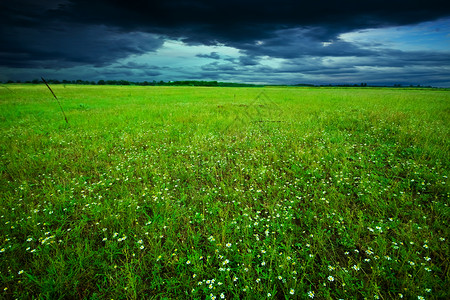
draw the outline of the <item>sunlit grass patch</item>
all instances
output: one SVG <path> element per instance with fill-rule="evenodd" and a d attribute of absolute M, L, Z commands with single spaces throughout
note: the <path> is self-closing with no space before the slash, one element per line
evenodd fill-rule
<path fill-rule="evenodd" d="M 435 90 L 280 88 L 208 88 L 104 87 L 57 86 L 55 90 L 71 125 L 66 126 L 42 86 L 17 85 L 13 94 L 0 90 L 2 110 L 0 144 L 1 153 L 0 272 L 4 298 L 164 298 L 193 299 L 338 298 L 448 298 L 448 210 L 449 97 L 447 92 Z M 258 122 L 258 106 L 243 112 L 247 105 L 253 105 L 262 91 L 277 108 L 277 115 L 264 111 L 264 120 L 281 122 Z"/>

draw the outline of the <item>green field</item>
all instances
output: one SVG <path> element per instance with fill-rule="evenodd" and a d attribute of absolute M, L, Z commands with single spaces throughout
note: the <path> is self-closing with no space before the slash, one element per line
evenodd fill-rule
<path fill-rule="evenodd" d="M 60 100 L 69 122 L 68 126 L 56 101 L 44 85 L 11 85 L 0 86 L 0 298 L 25 299 L 306 299 L 446 299 L 450 298 L 449 247 L 450 94 L 448 90 L 430 89 L 348 88 L 291 88 L 285 87 L 243 88 L 101 86 L 53 85 L 53 90 Z"/>

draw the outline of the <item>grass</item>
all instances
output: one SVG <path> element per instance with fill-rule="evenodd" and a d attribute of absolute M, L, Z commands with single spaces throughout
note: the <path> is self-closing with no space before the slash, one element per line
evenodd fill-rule
<path fill-rule="evenodd" d="M 0 88 L 0 289 L 3 298 L 35 299 L 223 299 L 307 298 L 330 299 L 449 299 L 449 209 L 450 97 L 449 90 L 368 88 L 217 88 L 186 87 L 53 86 L 70 123 L 66 123 L 45 85 L 9 85 L 9 90 Z"/>

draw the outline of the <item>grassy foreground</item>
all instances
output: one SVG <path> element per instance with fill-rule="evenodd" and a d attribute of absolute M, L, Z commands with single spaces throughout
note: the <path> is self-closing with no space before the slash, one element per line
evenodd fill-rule
<path fill-rule="evenodd" d="M 450 298 L 449 247 L 450 190 L 448 183 L 450 143 L 450 92 L 444 90 L 348 88 L 218 88 L 182 87 L 53 86 L 71 124 L 66 125 L 60 109 L 45 86 L 9 85 L 0 90 L 0 298 L 83 299 L 267 299 L 392 299 L 446 299 Z"/>

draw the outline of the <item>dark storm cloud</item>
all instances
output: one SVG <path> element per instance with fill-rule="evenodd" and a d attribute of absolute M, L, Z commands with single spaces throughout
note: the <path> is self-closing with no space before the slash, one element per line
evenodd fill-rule
<path fill-rule="evenodd" d="M 28 67 L 32 66 L 53 68 L 87 64 L 95 66 L 102 66 L 133 54 L 141 54 L 156 50 L 163 44 L 162 40 L 146 33 L 138 32 L 125 33 L 102 26 L 88 26 L 84 25 L 72 26 L 65 24 L 58 27 L 42 27 L 37 30 L 33 28 L 14 28 L 0 35 L 0 65 L 14 67 Z"/>
<path fill-rule="evenodd" d="M 311 30 L 307 30 L 295 28 L 291 29 L 279 30 L 275 32 L 273 37 L 261 40 L 254 43 L 247 43 L 240 45 L 236 45 L 239 49 L 243 50 L 243 52 L 252 56 L 266 56 L 290 59 L 309 55 L 324 56 L 349 56 L 356 55 L 361 56 L 374 55 L 373 51 L 363 49 L 344 41 L 338 39 L 327 41 L 318 40 L 311 35 Z"/>
<path fill-rule="evenodd" d="M 255 55 L 243 55 L 239 57 L 239 63 L 242 65 L 247 66 L 258 65 L 260 61 Z"/>
<path fill-rule="evenodd" d="M 70 67 L 78 65 L 91 65 L 97 67 L 109 64 L 133 54 L 141 54 L 154 51 L 163 44 L 163 40 L 151 34 L 143 32 L 125 32 L 121 29 L 98 24 L 87 24 L 65 21 L 53 16 L 53 10 L 61 8 L 61 1 L 48 1 L 44 4 L 38 4 L 21 0 L 21 1 L 0 4 L 0 65 L 19 68 L 32 67 L 54 68 L 65 67 Z"/>
<path fill-rule="evenodd" d="M 184 37 L 190 41 L 202 43 L 220 43 L 241 42 L 271 37 L 274 31 L 285 28 L 306 27 L 316 29 L 309 34 L 318 39 L 327 40 L 335 38 L 339 33 L 363 28 L 371 28 L 389 25 L 399 25 L 412 24 L 449 15 L 449 6 L 440 1 L 432 0 L 426 2 L 420 1 L 390 1 L 382 0 L 361 2 L 353 0 L 347 1 L 331 1 L 265 0 L 234 0 L 222 1 L 200 0 L 141 1 L 105 0 L 90 1 L 86 0 L 72 0 L 48 13 L 53 17 L 75 23 L 103 24 L 122 28 L 127 31 L 144 30 L 157 31 L 177 37 Z"/>
<path fill-rule="evenodd" d="M 114 73 L 132 76 L 160 75 L 171 70 L 150 66 L 125 64 L 111 67 L 121 59 L 159 50 L 167 39 L 176 39 L 190 45 L 224 45 L 239 49 L 241 57 L 233 58 L 214 52 L 197 56 L 215 61 L 203 66 L 200 73 L 190 72 L 191 76 L 206 76 L 216 78 L 214 72 L 221 72 L 223 80 L 229 76 L 245 79 L 252 74 L 257 81 L 259 71 L 262 78 L 271 78 L 272 74 L 292 74 L 299 71 L 305 74 L 316 74 L 321 67 L 323 74 L 358 74 L 358 67 L 399 67 L 448 65 L 448 53 L 428 52 L 408 52 L 388 49 L 382 45 L 369 45 L 350 43 L 339 38 L 340 34 L 362 29 L 415 24 L 450 16 L 450 6 L 439 0 L 421 1 L 391 1 L 381 0 L 364 2 L 353 0 L 348 1 L 246 0 L 213 1 L 209 0 L 136 1 L 110 0 L 49 0 L 43 1 L 12 0 L 0 2 L 0 66 L 26 69 L 39 68 L 58 69 L 80 66 L 103 67 L 106 75 Z M 290 63 L 285 63 L 277 68 L 264 66 L 266 57 L 288 59 Z M 351 62 L 327 64 L 328 57 L 355 57 Z M 238 77 L 240 71 L 246 74 Z"/>
<path fill-rule="evenodd" d="M 88 0 L 48 1 L 42 4 L 31 1 L 20 0 L 5 2 L 0 6 L 1 42 L 0 51 L 5 54 L 14 53 L 27 56 L 31 62 L 37 60 L 60 59 L 71 62 L 104 64 L 120 57 L 158 48 L 161 44 L 158 40 L 150 39 L 136 42 L 136 34 L 128 39 L 120 36 L 120 32 L 148 32 L 181 39 L 188 43 L 207 44 L 220 43 L 230 45 L 256 55 L 268 55 L 289 58 L 313 52 L 325 55 L 330 52 L 346 55 L 359 50 L 352 46 L 338 43 L 331 48 L 320 48 L 318 42 L 334 41 L 340 33 L 358 29 L 395 25 L 412 24 L 450 15 L 449 5 L 442 5 L 442 1 L 428 0 L 425 6 L 422 1 L 344 1 L 296 1 L 280 0 L 238 1 L 234 0 L 224 1 L 198 0 L 146 1 Z M 267 43 L 259 47 L 255 46 L 257 40 L 263 40 Z M 14 65 L 18 65 L 25 60 L 21 57 Z M 110 32 L 106 28 L 114 28 Z"/>

